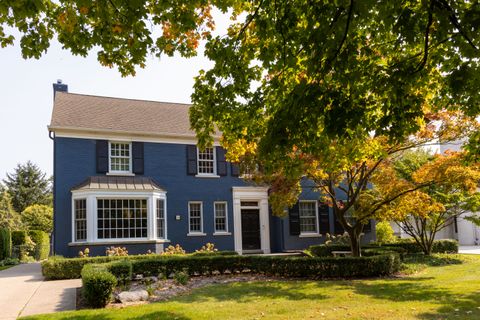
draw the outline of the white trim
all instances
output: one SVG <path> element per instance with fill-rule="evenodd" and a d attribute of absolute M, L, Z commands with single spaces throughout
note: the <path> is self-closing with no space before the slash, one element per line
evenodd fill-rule
<path fill-rule="evenodd" d="M 153 243 L 170 243 L 171 241 L 167 239 L 159 239 L 155 240 L 139 240 L 119 241 L 104 241 L 84 242 L 72 242 L 68 243 L 68 246 L 76 246 L 95 245 L 107 245 L 119 243 L 120 244 L 132 244 Z"/>
<path fill-rule="evenodd" d="M 202 236 L 206 236 L 206 233 L 200 232 L 191 232 L 187 233 L 187 236 L 191 237 Z"/>
<path fill-rule="evenodd" d="M 156 199 L 163 199 L 165 204 L 164 213 L 167 222 L 166 192 L 162 191 L 153 191 L 147 192 L 143 191 L 122 191 L 100 190 L 74 190 L 72 193 L 72 208 L 71 212 L 72 216 L 72 226 L 71 241 L 69 245 L 95 244 L 104 243 L 108 244 L 115 243 L 135 243 L 149 241 L 167 241 L 168 233 L 167 223 L 165 223 L 165 239 L 156 239 Z M 108 199 L 147 199 L 147 237 L 137 238 L 124 238 L 98 239 L 97 224 L 98 219 L 97 202 L 97 198 Z M 74 199 L 87 199 L 87 240 L 82 242 L 76 242 L 74 232 Z"/>
<path fill-rule="evenodd" d="M 320 236 L 319 231 L 319 220 L 318 201 L 316 200 L 299 200 L 299 206 L 301 202 L 302 203 L 315 203 L 315 213 L 316 217 L 315 224 L 315 231 L 313 232 L 300 232 L 299 238 L 300 237 L 318 237 Z M 299 207 L 299 219 L 300 229 L 301 227 L 301 218 L 302 218 L 300 214 L 300 205 Z"/>
<path fill-rule="evenodd" d="M 203 216 L 203 202 L 201 201 L 189 201 L 188 204 L 188 231 L 187 236 L 197 236 L 195 235 L 201 236 L 206 235 L 204 232 L 203 223 L 204 225 Z M 200 231 L 191 231 L 190 220 L 190 204 L 200 204 Z"/>
<path fill-rule="evenodd" d="M 168 133 L 160 134 L 144 132 L 118 131 L 103 129 L 86 129 L 66 127 L 62 127 L 48 126 L 49 131 L 55 132 L 55 137 L 77 138 L 88 139 L 96 139 L 122 141 L 128 141 L 133 142 L 133 141 L 157 143 L 180 144 L 192 144 L 196 145 L 198 141 L 195 135 L 189 134 L 182 135 L 178 134 L 170 134 Z M 220 146 L 220 137 L 214 137 L 214 146 Z"/>
<path fill-rule="evenodd" d="M 215 174 L 198 174 L 196 175 L 195 176 L 195 177 L 200 178 L 220 178 L 220 176 Z"/>
<path fill-rule="evenodd" d="M 213 204 L 214 217 L 213 221 L 214 227 L 213 225 L 214 234 L 212 235 L 222 235 L 231 234 L 229 233 L 228 222 L 228 202 L 226 201 L 214 201 Z M 216 204 L 224 204 L 225 206 L 225 230 L 221 230 L 217 231 L 216 228 L 216 220 L 217 216 L 216 213 Z"/>
<path fill-rule="evenodd" d="M 134 175 L 133 173 L 133 169 L 132 167 L 133 163 L 132 158 L 133 160 L 132 149 L 132 143 L 128 141 L 108 141 L 108 170 L 109 168 L 107 175 L 128 175 L 126 176 Z M 111 147 L 112 143 L 115 144 L 128 144 L 129 148 L 129 170 L 119 170 L 117 171 L 111 170 L 111 160 L 112 156 L 111 151 Z"/>
<path fill-rule="evenodd" d="M 242 243 L 241 208 L 240 201 L 258 201 L 258 207 L 254 207 L 259 209 L 260 227 L 261 251 L 266 254 L 271 253 L 270 244 L 269 219 L 268 196 L 268 188 L 264 187 L 232 187 L 233 203 L 234 234 L 234 241 L 235 249 L 239 254 L 243 254 Z"/>
<path fill-rule="evenodd" d="M 135 174 L 131 172 L 124 172 L 126 173 L 118 172 L 107 172 L 106 175 L 109 176 L 125 176 L 130 177 L 135 176 Z"/>
<path fill-rule="evenodd" d="M 231 234 L 231 232 L 215 232 L 211 235 L 216 236 L 230 236 Z"/>
<path fill-rule="evenodd" d="M 322 235 L 318 233 L 302 233 L 298 236 L 301 238 L 313 238 L 322 237 Z"/>
<path fill-rule="evenodd" d="M 212 173 L 200 173 L 199 170 L 200 167 L 199 162 L 201 161 L 199 158 L 200 149 L 196 145 L 197 155 L 197 159 L 196 157 L 197 165 L 197 172 L 196 177 L 205 177 L 214 178 L 219 177 L 217 178 L 221 177 L 217 175 L 217 166 L 216 151 L 216 147 L 214 146 L 206 148 L 207 149 L 212 149 L 213 161 L 213 171 Z M 204 161 L 212 161 L 212 160 L 201 160 Z"/>

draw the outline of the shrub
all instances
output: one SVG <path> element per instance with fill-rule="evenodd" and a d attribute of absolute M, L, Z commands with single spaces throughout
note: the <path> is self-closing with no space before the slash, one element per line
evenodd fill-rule
<path fill-rule="evenodd" d="M 396 242 L 396 236 L 395 238 L 393 229 L 388 221 L 381 221 L 376 224 L 376 241 L 381 244 L 384 243 L 392 243 Z"/>
<path fill-rule="evenodd" d="M 326 235 L 325 245 L 341 245 L 350 246 L 350 238 L 348 234 L 348 233 L 345 232 L 344 234 L 335 236 L 328 233 Z"/>
<path fill-rule="evenodd" d="M 351 250 L 350 245 L 341 245 L 343 244 L 331 245 L 322 244 L 320 245 L 316 245 L 310 246 L 307 250 L 312 256 L 321 257 L 325 257 L 332 256 L 331 252 L 334 251 L 349 251 Z"/>
<path fill-rule="evenodd" d="M 224 256 L 233 255 L 237 255 L 239 254 L 235 251 L 217 251 L 211 252 L 197 251 L 191 254 L 191 255 L 195 256 L 206 255 L 219 255 Z"/>
<path fill-rule="evenodd" d="M 0 260 L 3 260 L 8 258 L 11 257 L 12 251 L 12 244 L 11 233 L 9 229 L 5 228 L 1 228 L 0 231 Z"/>
<path fill-rule="evenodd" d="M 31 239 L 34 243 L 33 256 L 37 261 L 47 259 L 49 255 L 50 251 L 50 241 L 49 236 L 46 232 L 39 230 L 30 230 L 28 234 Z"/>
<path fill-rule="evenodd" d="M 90 248 L 85 248 L 84 251 L 81 251 L 81 249 L 78 253 L 78 257 L 82 258 L 86 258 L 89 257 L 90 250 L 88 249 Z"/>
<path fill-rule="evenodd" d="M 108 266 L 108 270 L 121 282 L 125 284 L 126 283 L 131 280 L 132 276 L 132 265 L 131 261 L 125 260 L 121 260 L 123 261 L 119 261 L 111 262 Z"/>
<path fill-rule="evenodd" d="M 27 228 L 31 230 L 42 230 L 48 234 L 52 232 L 53 228 L 53 209 L 51 206 L 35 204 L 30 206 L 29 206 L 21 213 L 21 217 L 22 221 Z"/>
<path fill-rule="evenodd" d="M 0 261 L 0 265 L 4 266 L 11 265 L 16 265 L 20 263 L 20 261 L 18 259 L 14 258 L 7 258 L 2 261 Z"/>
<path fill-rule="evenodd" d="M 184 249 L 178 244 L 174 246 L 170 245 L 166 248 L 162 254 L 163 255 L 185 255 L 186 253 Z"/>
<path fill-rule="evenodd" d="M 137 255 L 135 256 L 122 257 L 120 256 L 106 256 L 82 258 L 57 258 L 53 259 L 51 258 L 42 262 L 42 275 L 48 280 L 73 279 L 81 277 L 81 272 L 84 265 L 91 264 L 107 263 L 126 259 L 130 260 L 151 258 L 153 255 Z"/>
<path fill-rule="evenodd" d="M 28 236 L 27 231 L 23 230 L 15 230 L 17 231 L 12 231 L 12 245 L 15 246 L 23 245 L 27 244 L 28 240 Z"/>
<path fill-rule="evenodd" d="M 206 245 L 202 246 L 201 249 L 194 251 L 197 253 L 214 253 L 218 251 L 218 249 L 216 249 L 214 244 L 212 243 L 206 243 Z"/>
<path fill-rule="evenodd" d="M 175 282 L 180 285 L 185 285 L 188 283 L 189 279 L 189 275 L 187 271 L 185 270 L 181 270 L 183 271 L 178 271 L 174 274 L 174 278 L 173 276 Z"/>
<path fill-rule="evenodd" d="M 455 240 L 445 239 L 447 240 L 434 240 L 432 247 L 432 253 L 458 253 L 458 242 Z M 390 248 L 399 247 L 405 249 L 409 254 L 414 253 L 423 253 L 422 248 L 412 239 L 402 239 L 403 240 L 393 243 L 389 243 L 383 244 L 381 245 Z"/>
<path fill-rule="evenodd" d="M 167 258 L 156 258 L 132 261 L 134 273 L 148 276 L 161 273 L 168 274 L 175 274 L 182 271 L 192 275 L 210 274 L 216 272 L 222 273 L 229 272 L 248 272 L 287 277 L 326 278 L 336 278 L 367 277 L 392 274 L 400 269 L 400 259 L 397 253 L 386 253 L 385 254 L 362 257 L 346 257 L 342 258 L 318 257 L 313 258 L 301 257 L 249 256 L 175 256 Z"/>
<path fill-rule="evenodd" d="M 108 271 L 104 265 L 89 264 L 84 267 L 81 273 L 83 292 L 85 298 L 89 306 L 96 308 L 105 307 L 109 302 L 114 289 L 117 284 L 117 281 L 114 275 Z"/>
<path fill-rule="evenodd" d="M 106 252 L 106 256 L 128 256 L 128 250 L 124 247 L 117 247 L 111 246 L 113 247 L 107 247 Z"/>

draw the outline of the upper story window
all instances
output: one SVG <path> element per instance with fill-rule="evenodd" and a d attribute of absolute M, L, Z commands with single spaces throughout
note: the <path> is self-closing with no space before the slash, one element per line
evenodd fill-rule
<path fill-rule="evenodd" d="M 201 175 L 215 175 L 216 173 L 216 168 L 215 149 L 213 148 L 205 148 L 205 150 L 201 151 L 201 150 L 197 148 L 197 158 L 198 174 Z"/>
<path fill-rule="evenodd" d="M 300 229 L 301 234 L 308 233 L 314 234 L 318 233 L 318 224 L 317 220 L 318 214 L 317 210 L 318 210 L 316 201 L 300 201 L 299 204 Z"/>
<path fill-rule="evenodd" d="M 116 173 L 132 173 L 131 148 L 131 143 L 113 142 L 109 142 L 109 172 Z"/>

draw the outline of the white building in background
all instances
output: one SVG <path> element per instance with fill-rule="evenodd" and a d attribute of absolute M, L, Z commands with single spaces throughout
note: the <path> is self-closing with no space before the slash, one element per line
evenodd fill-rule
<path fill-rule="evenodd" d="M 480 227 L 463 218 L 471 214 L 467 213 L 459 217 L 450 225 L 436 234 L 436 239 L 454 239 L 458 240 L 459 244 L 464 246 L 473 245 L 480 245 Z M 432 153 L 443 153 L 448 150 L 455 151 L 459 151 L 463 143 L 462 141 L 458 141 L 450 143 L 434 145 L 427 147 Z M 396 235 L 402 238 L 408 238 L 409 236 L 403 232 L 403 230 L 393 222 L 391 224 Z"/>

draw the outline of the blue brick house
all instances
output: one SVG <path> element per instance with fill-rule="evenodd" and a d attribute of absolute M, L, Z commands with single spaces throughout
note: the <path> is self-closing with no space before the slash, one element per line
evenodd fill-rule
<path fill-rule="evenodd" d="M 53 238 L 55 255 L 75 256 L 88 246 L 92 255 L 103 255 L 107 246 L 125 246 L 130 253 L 160 252 L 169 245 L 179 244 L 190 253 L 210 241 L 220 250 L 234 250 L 240 253 L 265 253 L 301 250 L 310 245 L 323 242 L 325 233 L 342 233 L 341 227 L 334 220 L 332 211 L 318 201 L 320 195 L 306 186 L 299 201 L 285 218 L 274 217 L 270 213 L 267 188 L 250 185 L 240 178 L 238 167 L 225 161 L 225 150 L 219 146 L 219 136 L 215 136 L 215 146 L 202 151 L 197 148 L 195 134 L 190 129 L 188 114 L 189 105 L 94 96 L 68 93 L 66 84 L 56 83 L 54 87 L 54 106 L 49 130 L 54 146 L 54 231 Z M 371 228 L 367 228 L 364 240 L 372 239 Z"/>

